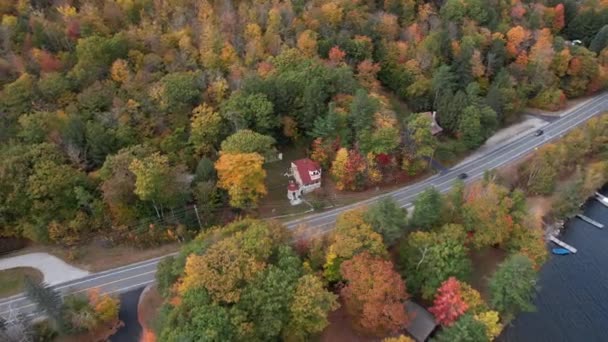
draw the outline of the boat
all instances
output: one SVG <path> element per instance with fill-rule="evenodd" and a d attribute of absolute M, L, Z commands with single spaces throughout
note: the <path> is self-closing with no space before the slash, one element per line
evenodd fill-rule
<path fill-rule="evenodd" d="M 553 248 L 552 251 L 553 254 L 558 255 L 567 255 L 572 253 L 568 250 L 563 248 Z"/>

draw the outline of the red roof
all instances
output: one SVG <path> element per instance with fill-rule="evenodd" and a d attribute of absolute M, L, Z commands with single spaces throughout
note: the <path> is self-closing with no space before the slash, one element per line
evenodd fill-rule
<path fill-rule="evenodd" d="M 303 183 L 306 185 L 313 183 L 310 173 L 314 171 L 318 171 L 320 175 L 321 169 L 319 164 L 312 160 L 307 158 L 297 160 L 292 162 L 296 167 L 296 171 L 298 172 Z"/>

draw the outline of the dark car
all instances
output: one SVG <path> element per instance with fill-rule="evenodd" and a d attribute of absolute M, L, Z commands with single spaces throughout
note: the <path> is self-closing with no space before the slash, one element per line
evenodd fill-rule
<path fill-rule="evenodd" d="M 458 175 L 458 178 L 463 180 L 464 179 L 468 178 L 468 174 L 466 173 L 462 173 Z"/>
<path fill-rule="evenodd" d="M 544 131 L 541 129 L 539 129 L 535 131 L 535 136 L 540 136 L 544 134 Z"/>

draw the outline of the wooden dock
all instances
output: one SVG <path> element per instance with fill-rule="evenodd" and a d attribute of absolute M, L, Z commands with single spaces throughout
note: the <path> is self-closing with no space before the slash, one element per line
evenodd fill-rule
<path fill-rule="evenodd" d="M 598 192 L 596 192 L 595 195 L 596 199 L 602 204 L 607 207 L 608 207 L 608 197 L 607 197 L 602 194 Z"/>
<path fill-rule="evenodd" d="M 562 241 L 558 239 L 554 236 L 552 234 L 549 239 L 556 244 L 565 249 L 566 249 L 572 253 L 577 253 L 577 249 Z"/>
<path fill-rule="evenodd" d="M 590 224 L 594 226 L 599 229 L 603 229 L 604 227 L 604 225 L 588 217 L 581 214 L 578 214 L 575 216 Z"/>

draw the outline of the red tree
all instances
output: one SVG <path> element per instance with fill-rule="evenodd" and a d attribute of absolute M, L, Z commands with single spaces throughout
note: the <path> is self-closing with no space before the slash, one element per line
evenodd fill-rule
<path fill-rule="evenodd" d="M 352 317 L 357 327 L 366 332 L 378 335 L 383 335 L 396 332 L 406 324 L 408 319 L 404 306 L 404 302 L 408 297 L 403 279 L 394 271 L 392 262 L 371 256 L 368 252 L 364 252 L 342 263 L 340 270 L 342 276 L 347 284 L 341 291 L 341 295 L 344 301 L 346 309 Z"/>
<path fill-rule="evenodd" d="M 329 54 L 328 56 L 330 61 L 335 65 L 337 65 L 343 61 L 346 55 L 347 54 L 338 47 L 339 46 L 335 46 L 330 49 Z"/>
<path fill-rule="evenodd" d="M 435 297 L 434 304 L 429 310 L 436 318 L 437 322 L 445 326 L 451 326 L 468 308 L 468 306 L 462 297 L 459 282 L 455 277 L 450 277 L 448 280 L 444 281 L 439 288 Z"/>
<path fill-rule="evenodd" d="M 564 5 L 561 3 L 555 7 L 555 12 L 553 22 L 553 28 L 555 32 L 559 32 L 560 31 L 564 28 L 565 24 L 565 16 Z"/>

